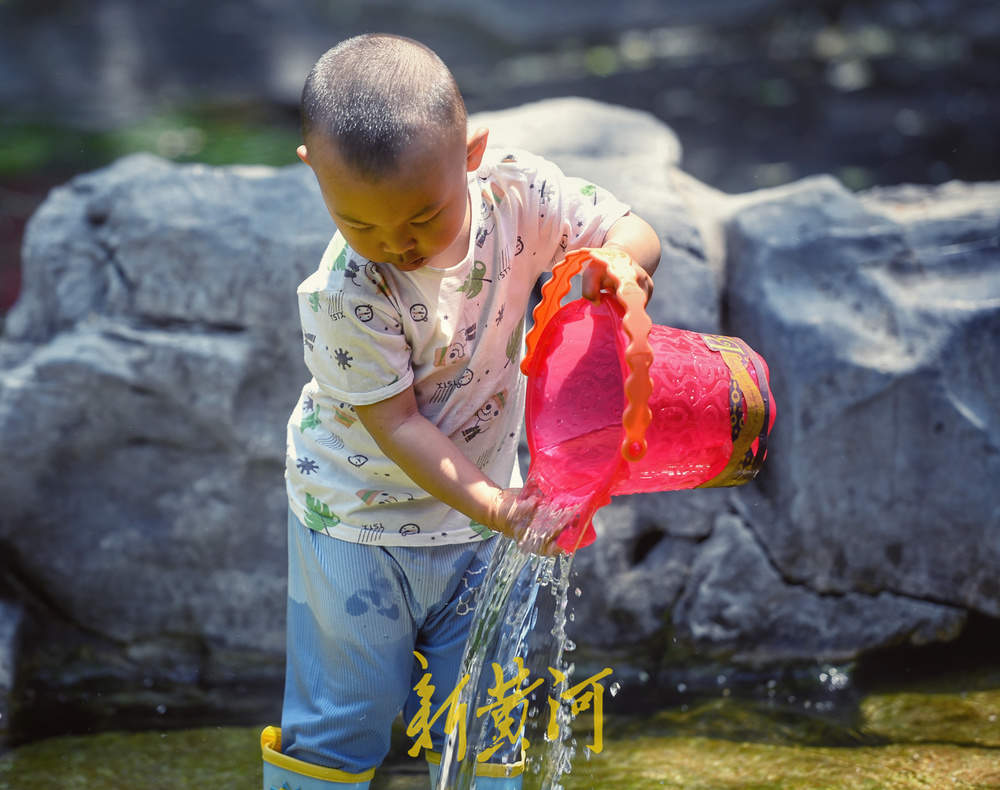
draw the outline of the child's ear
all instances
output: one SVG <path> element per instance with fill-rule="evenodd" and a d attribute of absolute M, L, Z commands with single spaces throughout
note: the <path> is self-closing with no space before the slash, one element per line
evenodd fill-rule
<path fill-rule="evenodd" d="M 296 152 L 300 160 L 306 164 L 311 166 L 308 156 L 308 150 L 304 144 L 297 147 Z"/>
<path fill-rule="evenodd" d="M 483 126 L 469 133 L 467 140 L 467 171 L 470 172 L 477 170 L 480 165 L 486 150 L 488 135 L 488 129 Z"/>

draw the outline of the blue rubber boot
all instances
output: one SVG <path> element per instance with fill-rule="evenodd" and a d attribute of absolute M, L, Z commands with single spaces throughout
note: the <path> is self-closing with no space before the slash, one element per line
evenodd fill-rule
<path fill-rule="evenodd" d="M 374 774 L 374 768 L 362 774 L 353 774 L 338 770 L 312 764 L 281 753 L 281 730 L 277 727 L 269 726 L 264 729 L 261 735 L 261 743 L 263 766 L 263 790 L 368 790 L 370 782 Z"/>
<path fill-rule="evenodd" d="M 511 776 L 506 776 L 506 766 L 488 763 L 481 763 L 477 768 L 477 774 L 475 782 L 475 790 L 522 790 L 522 781 L 523 763 L 519 763 L 513 768 Z M 431 790 L 437 790 L 437 785 L 440 774 L 440 756 L 436 754 L 428 758 L 428 765 Z M 436 756 L 437 762 L 433 761 Z"/>

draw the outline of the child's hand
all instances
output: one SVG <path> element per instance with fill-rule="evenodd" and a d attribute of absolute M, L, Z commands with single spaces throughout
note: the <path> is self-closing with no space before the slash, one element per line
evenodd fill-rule
<path fill-rule="evenodd" d="M 615 293 L 617 286 L 617 281 L 610 276 L 606 268 L 599 266 L 593 266 L 587 265 L 581 275 L 582 294 L 584 298 L 596 303 L 599 299 L 602 290 Z M 647 303 L 653 292 L 653 277 L 637 263 L 630 253 L 629 258 L 638 286 L 645 292 Z M 618 245 L 612 245 L 617 249 L 627 252 L 624 248 Z"/>
<path fill-rule="evenodd" d="M 555 542 L 558 537 L 559 529 L 545 534 L 532 523 L 543 500 L 539 493 L 518 488 L 507 488 L 498 490 L 491 513 L 491 528 L 513 539 L 523 550 L 536 554 L 548 556 L 556 555 L 561 551 Z"/>

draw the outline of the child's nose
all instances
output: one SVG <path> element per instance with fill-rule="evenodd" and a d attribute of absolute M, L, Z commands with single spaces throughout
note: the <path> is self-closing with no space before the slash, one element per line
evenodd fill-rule
<path fill-rule="evenodd" d="M 388 253 L 398 255 L 405 253 L 413 249 L 416 243 L 415 240 L 407 230 L 386 236 L 383 241 L 383 248 Z"/>

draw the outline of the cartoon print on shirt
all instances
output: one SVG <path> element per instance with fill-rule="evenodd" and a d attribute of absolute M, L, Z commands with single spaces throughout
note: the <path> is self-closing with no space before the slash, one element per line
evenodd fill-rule
<path fill-rule="evenodd" d="M 296 465 L 299 471 L 305 475 L 309 475 L 318 471 L 319 466 L 315 460 L 307 457 L 296 458 Z"/>
<path fill-rule="evenodd" d="M 369 261 L 365 267 L 365 275 L 371 284 L 385 297 L 396 313 L 401 313 L 400 304 L 398 300 L 391 290 L 387 281 L 375 264 Z"/>
<path fill-rule="evenodd" d="M 303 416 L 299 426 L 301 433 L 305 433 L 305 431 L 316 427 L 322 424 L 320 416 L 321 408 L 317 407 L 313 408 L 311 398 L 303 406 Z"/>
<path fill-rule="evenodd" d="M 378 489 L 364 489 L 356 491 L 356 495 L 367 505 L 377 505 L 394 504 L 401 501 L 400 497 L 404 497 L 402 501 L 414 501 L 414 497 L 411 493 L 407 492 L 397 495 L 390 492 Z"/>
<path fill-rule="evenodd" d="M 436 348 L 433 353 L 434 367 L 442 367 L 463 359 L 466 355 L 467 346 L 475 341 L 477 333 L 477 324 L 471 324 L 456 334 L 459 338 L 447 346 Z"/>
<path fill-rule="evenodd" d="M 331 294 L 324 292 L 316 292 L 310 293 L 307 297 L 307 301 L 311 309 L 315 313 L 319 313 L 322 304 L 326 302 L 327 312 L 330 318 L 335 321 L 342 319 L 344 317 L 343 306 L 343 300 L 344 296 L 342 291 Z M 311 340 L 315 341 L 315 335 L 311 335 Z M 309 346 L 311 351 L 312 347 L 310 342 Z"/>
<path fill-rule="evenodd" d="M 357 278 L 360 273 L 360 266 L 356 261 L 352 260 L 347 265 L 345 269 L 345 280 L 350 280 L 353 285 L 358 288 L 362 287 Z"/>
<path fill-rule="evenodd" d="M 346 349 L 338 348 L 334 353 L 335 360 L 337 364 L 341 369 L 346 370 L 350 368 L 354 359 Z"/>
<path fill-rule="evenodd" d="M 476 536 L 484 539 L 493 537 L 496 533 L 484 525 L 483 525 L 473 520 L 469 522 L 469 526 L 476 534 Z"/>
<path fill-rule="evenodd" d="M 487 267 L 485 262 L 475 259 L 472 269 L 461 286 L 456 290 L 459 292 L 464 292 L 467 299 L 472 299 L 479 295 L 485 282 L 492 282 L 492 280 L 484 277 L 487 271 Z"/>
<path fill-rule="evenodd" d="M 426 322 L 428 319 L 428 311 L 427 306 L 421 303 L 414 303 L 409 310 L 410 316 L 413 321 L 419 322 L 421 321 Z"/>
<path fill-rule="evenodd" d="M 500 187 L 498 183 L 492 182 L 490 184 L 490 194 L 493 200 L 494 204 L 499 205 L 506 197 L 505 191 Z"/>
<path fill-rule="evenodd" d="M 586 184 L 581 189 L 581 194 L 587 197 L 591 197 L 594 205 L 597 205 L 598 199 L 598 190 L 595 184 Z"/>
<path fill-rule="evenodd" d="M 507 363 L 505 363 L 505 368 L 510 364 L 519 364 L 523 337 L 524 319 L 523 316 L 509 337 L 505 351 L 507 359 Z"/>
<path fill-rule="evenodd" d="M 401 536 L 408 536 L 418 534 L 421 532 L 420 526 L 414 523 L 408 523 L 401 526 L 398 531 Z"/>
<path fill-rule="evenodd" d="M 465 357 L 465 345 L 460 342 L 455 342 L 448 346 L 444 346 L 435 350 L 433 363 L 435 367 L 442 367 L 458 361 Z"/>
<path fill-rule="evenodd" d="M 311 529 L 329 534 L 328 530 L 333 528 L 340 524 L 341 520 L 337 515 L 333 513 L 327 505 L 309 493 L 305 493 L 307 511 L 304 520 L 305 525 Z"/>
<path fill-rule="evenodd" d="M 362 454 L 356 454 L 348 457 L 348 461 L 354 466 L 359 468 L 363 466 L 369 460 L 368 457 Z"/>
<path fill-rule="evenodd" d="M 489 423 L 502 413 L 507 399 L 507 391 L 503 390 L 495 394 L 477 410 L 472 423 L 461 431 L 462 435 L 466 442 L 469 442 L 489 427 Z"/>
<path fill-rule="evenodd" d="M 511 268 L 510 261 L 511 257 L 509 248 L 506 245 L 497 250 L 499 261 L 497 276 L 499 280 L 503 280 L 509 272 Z"/>
<path fill-rule="evenodd" d="M 495 320 L 495 326 L 499 327 L 503 320 L 504 315 L 505 311 L 505 305 L 502 304 L 498 310 Z"/>
<path fill-rule="evenodd" d="M 349 428 L 359 419 L 354 415 L 354 410 L 352 406 L 341 402 L 339 405 L 334 407 L 334 417 L 335 421 Z"/>
<path fill-rule="evenodd" d="M 313 333 L 303 331 L 303 344 L 309 351 L 313 351 L 316 338 L 316 335 Z"/>
<path fill-rule="evenodd" d="M 516 239 L 515 257 L 519 255 L 523 252 L 525 244 L 522 238 L 519 234 Z"/>
<path fill-rule="evenodd" d="M 445 403 L 455 390 L 468 384 L 473 380 L 474 374 L 471 369 L 465 368 L 459 376 L 450 381 L 442 382 L 438 382 L 436 392 L 429 400 L 430 403 Z"/>
<path fill-rule="evenodd" d="M 355 307 L 355 315 L 358 320 L 363 323 L 369 323 L 374 317 L 374 310 L 370 304 L 360 304 Z"/>
<path fill-rule="evenodd" d="M 345 271 L 348 254 L 346 239 L 338 235 L 335 242 L 338 246 L 338 251 L 336 255 L 330 263 L 330 271 Z"/>
<path fill-rule="evenodd" d="M 343 291 L 339 291 L 332 295 L 328 307 L 328 313 L 332 321 L 337 321 L 344 318 L 343 304 L 344 296 Z"/>
<path fill-rule="evenodd" d="M 338 436 L 327 430 L 321 431 L 317 431 L 314 437 L 314 441 L 318 444 L 335 451 L 344 448 L 344 441 Z"/>
<path fill-rule="evenodd" d="M 538 193 L 538 199 L 540 211 L 540 218 L 545 218 L 547 209 L 546 206 L 553 201 L 553 197 L 554 189 L 548 188 L 548 181 L 544 179 Z"/>
<path fill-rule="evenodd" d="M 479 249 L 484 246 L 489 235 L 495 231 L 495 227 L 494 206 L 489 194 L 486 190 L 482 190 L 481 195 L 482 195 L 480 216 L 479 228 L 477 232 L 476 245 Z"/>
<path fill-rule="evenodd" d="M 360 543 L 366 543 L 370 544 L 380 542 L 384 529 L 384 525 L 380 522 L 372 522 L 374 523 L 362 525 L 358 541 Z"/>

